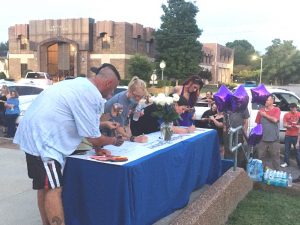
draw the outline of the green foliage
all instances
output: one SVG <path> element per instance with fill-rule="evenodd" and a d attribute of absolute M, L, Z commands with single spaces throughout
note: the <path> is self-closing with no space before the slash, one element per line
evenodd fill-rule
<path fill-rule="evenodd" d="M 174 104 L 169 105 L 167 104 L 163 105 L 156 104 L 156 111 L 152 112 L 152 116 L 156 117 L 160 119 L 165 122 L 172 122 L 180 118 L 179 114 L 175 111 Z"/>
<path fill-rule="evenodd" d="M 259 80 L 260 70 L 254 70 L 247 69 L 243 70 L 240 70 L 238 74 L 235 75 L 237 76 L 234 76 L 233 80 L 237 82 L 242 83 L 245 81 L 249 80 L 253 80 L 257 81 Z"/>
<path fill-rule="evenodd" d="M 159 64 L 163 59 L 166 63 L 166 67 L 164 70 L 164 74 L 170 78 L 174 78 L 179 79 L 188 77 L 193 74 L 197 74 L 200 70 L 199 66 L 198 66 L 202 56 L 202 44 L 197 40 L 200 36 L 202 32 L 198 27 L 195 18 L 198 12 L 198 7 L 191 2 L 187 2 L 183 0 L 169 0 L 167 5 L 163 4 L 162 8 L 165 14 L 161 16 L 162 25 L 155 33 L 156 46 L 158 53 L 156 60 L 157 64 L 157 71 L 160 71 Z"/>
<path fill-rule="evenodd" d="M 168 80 L 158 80 L 157 85 L 158 89 L 159 88 L 167 86 L 172 86 L 172 81 Z"/>
<path fill-rule="evenodd" d="M 8 51 L 9 50 L 8 41 L 6 42 L 1 42 L 0 45 L 0 51 Z"/>
<path fill-rule="evenodd" d="M 128 86 L 128 85 L 130 81 L 131 80 L 124 79 L 126 80 L 120 80 L 119 85 L 124 86 Z"/>
<path fill-rule="evenodd" d="M 228 47 L 234 49 L 234 65 L 251 65 L 252 63 L 252 59 L 251 57 L 255 54 L 255 50 L 253 46 L 246 40 L 234 40 L 236 41 L 226 43 L 226 47 Z"/>
<path fill-rule="evenodd" d="M 275 39 L 271 42 L 274 43 L 266 49 L 267 51 L 263 59 L 263 67 L 262 80 L 266 82 L 271 82 L 275 84 L 287 84 L 293 82 L 300 82 L 300 53 L 293 44 L 293 41 L 283 41 L 282 43 L 280 39 Z"/>
<path fill-rule="evenodd" d="M 254 80 L 258 81 L 259 80 L 260 68 L 260 60 L 253 60 L 252 63 L 252 65 L 235 65 L 233 71 L 233 81 L 235 82 L 242 83 L 247 80 Z M 252 54 L 251 56 L 253 56 Z"/>
<path fill-rule="evenodd" d="M 206 84 L 208 85 L 204 85 L 200 92 L 202 93 L 200 94 L 203 94 L 207 92 L 208 91 L 210 91 L 214 93 L 218 91 L 218 89 L 217 85 L 213 84 Z"/>
<path fill-rule="evenodd" d="M 0 72 L 0 79 L 6 79 L 7 78 L 4 72 Z"/>
<path fill-rule="evenodd" d="M 205 79 L 209 81 L 213 80 L 212 79 L 212 75 L 211 71 L 210 71 L 206 69 L 204 70 L 203 70 L 199 72 L 199 76 L 203 79 Z"/>
<path fill-rule="evenodd" d="M 136 76 L 145 81 L 149 81 L 152 73 L 153 71 L 153 67 L 152 63 L 148 57 L 139 54 L 135 54 L 129 61 L 128 70 L 129 74 L 131 77 Z"/>
<path fill-rule="evenodd" d="M 235 88 L 236 86 L 237 88 L 237 84 L 233 83 L 228 83 L 224 85 L 226 86 L 226 87 L 231 90 Z"/>

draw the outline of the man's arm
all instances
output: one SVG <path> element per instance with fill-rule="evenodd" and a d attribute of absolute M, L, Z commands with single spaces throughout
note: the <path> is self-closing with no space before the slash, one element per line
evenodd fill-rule
<path fill-rule="evenodd" d="M 109 137 L 102 135 L 100 137 L 96 138 L 86 138 L 88 142 L 90 142 L 94 147 L 99 148 L 106 145 L 110 145 L 120 146 L 124 142 L 122 138 L 116 137 Z"/>
<path fill-rule="evenodd" d="M 261 116 L 262 118 L 260 111 L 261 111 L 260 109 L 257 113 L 256 120 L 255 118 L 255 123 L 260 124 L 261 124 Z"/>
<path fill-rule="evenodd" d="M 275 115 L 268 115 L 265 110 L 261 110 L 258 112 L 261 116 L 266 118 L 268 120 L 273 123 L 275 123 L 279 122 L 280 116 L 280 110 L 278 109 L 277 111 L 277 108 L 274 114 Z"/>
<path fill-rule="evenodd" d="M 289 129 L 287 128 L 291 128 L 292 127 L 288 124 L 287 119 L 288 113 L 286 113 L 283 118 L 283 127 Z"/>
<path fill-rule="evenodd" d="M 247 134 L 248 128 L 248 122 L 249 120 L 248 119 L 244 119 L 243 122 L 243 130 L 245 134 Z"/>

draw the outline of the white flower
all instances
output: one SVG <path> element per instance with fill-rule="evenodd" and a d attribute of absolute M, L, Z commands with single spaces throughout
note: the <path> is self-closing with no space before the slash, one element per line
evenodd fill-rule
<path fill-rule="evenodd" d="M 161 93 L 160 93 L 156 96 L 159 98 L 165 98 L 167 96 L 165 94 Z"/>
<path fill-rule="evenodd" d="M 151 96 L 149 99 L 150 104 L 151 103 L 155 102 L 156 97 L 155 96 Z"/>
<path fill-rule="evenodd" d="M 175 99 L 177 99 L 178 98 L 179 100 L 179 96 L 177 94 L 177 98 L 176 95 L 174 100 L 174 97 L 170 97 L 165 95 L 166 94 L 161 93 L 160 92 L 157 96 L 152 98 L 153 102 L 158 105 L 164 106 L 165 104 L 170 105 L 174 103 Z"/>
<path fill-rule="evenodd" d="M 166 97 L 166 104 L 171 105 L 174 101 L 172 97 Z"/>
<path fill-rule="evenodd" d="M 173 96 L 173 101 L 175 102 L 179 101 L 180 97 L 177 93 L 174 93 Z"/>
<path fill-rule="evenodd" d="M 166 99 L 164 98 L 157 98 L 157 104 L 162 105 L 162 106 L 166 104 Z"/>

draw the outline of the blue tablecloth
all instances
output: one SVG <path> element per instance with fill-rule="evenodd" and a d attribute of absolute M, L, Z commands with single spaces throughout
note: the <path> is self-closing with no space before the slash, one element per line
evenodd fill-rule
<path fill-rule="evenodd" d="M 122 166 L 107 164 L 74 158 L 68 158 L 65 167 L 64 176 L 63 200 L 66 223 L 68 225 L 148 225 L 152 224 L 159 219 L 186 205 L 192 192 L 205 184 L 212 184 L 221 174 L 221 163 L 219 151 L 218 137 L 216 131 L 212 130 L 151 154 Z"/>

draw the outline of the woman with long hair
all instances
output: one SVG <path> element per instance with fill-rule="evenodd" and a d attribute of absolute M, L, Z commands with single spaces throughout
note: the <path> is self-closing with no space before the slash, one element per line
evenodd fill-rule
<path fill-rule="evenodd" d="M 182 120 L 179 121 L 179 125 L 184 126 L 191 126 L 193 123 L 194 110 L 192 110 L 196 103 L 198 99 L 200 94 L 200 90 L 201 90 L 204 84 L 202 80 L 199 76 L 195 75 L 193 75 L 185 81 L 184 82 L 181 86 L 176 86 L 174 89 L 174 93 L 176 93 L 180 96 L 184 97 L 188 102 L 189 109 L 181 115 Z"/>
<path fill-rule="evenodd" d="M 122 135 L 124 139 L 136 142 L 147 142 L 147 137 L 142 135 L 137 137 L 132 136 L 130 125 L 130 118 L 137 106 L 140 101 L 145 98 L 148 94 L 145 82 L 136 76 L 134 76 L 131 80 L 128 85 L 128 90 L 119 93 L 115 95 L 105 103 L 105 113 L 104 117 L 108 117 L 109 120 L 113 121 L 118 123 L 119 125 L 116 130 L 117 135 Z M 119 115 L 114 115 L 113 110 L 116 103 L 122 104 L 122 111 Z"/>

